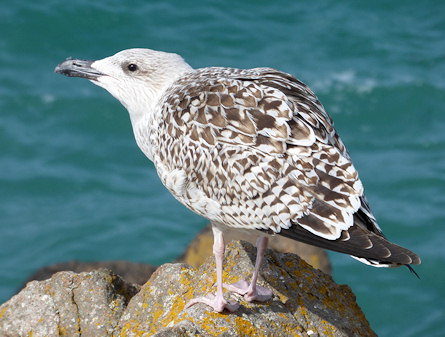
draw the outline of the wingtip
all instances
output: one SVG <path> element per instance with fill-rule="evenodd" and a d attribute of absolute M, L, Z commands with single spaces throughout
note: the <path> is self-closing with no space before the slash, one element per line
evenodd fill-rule
<path fill-rule="evenodd" d="M 405 265 L 409 270 L 409 271 L 413 274 L 420 280 L 420 276 L 419 275 L 414 269 L 411 265 Z"/>

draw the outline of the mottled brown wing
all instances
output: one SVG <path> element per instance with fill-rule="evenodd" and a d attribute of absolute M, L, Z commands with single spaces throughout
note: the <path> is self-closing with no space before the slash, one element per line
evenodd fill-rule
<path fill-rule="evenodd" d="M 370 233 L 384 240 L 364 197 L 362 184 L 346 150 L 333 127 L 332 121 L 316 97 L 308 87 L 291 76 L 268 68 L 245 70 L 225 68 L 205 68 L 179 81 L 167 94 L 163 118 L 167 136 L 160 147 L 167 150 L 161 154 L 163 161 L 168 160 L 167 152 L 176 154 L 170 168 L 184 170 L 188 186 L 193 194 L 182 200 L 187 206 L 205 216 L 207 208 L 198 208 L 196 194 L 197 189 L 219 206 L 217 220 L 228 226 L 260 229 L 278 233 L 300 240 L 309 237 L 306 242 L 340 251 L 345 241 L 356 248 L 348 248 L 345 252 L 361 257 L 360 250 L 372 250 L 370 245 L 361 246 L 363 242 L 358 235 L 351 236 L 357 227 L 366 234 Z M 358 210 L 365 221 L 357 221 Z"/>
<path fill-rule="evenodd" d="M 296 223 L 317 235 L 329 239 L 339 238 L 341 231 L 353 225 L 353 214 L 360 206 L 360 197 L 363 193 L 361 184 L 344 147 L 333 129 L 331 120 L 313 93 L 302 83 L 283 73 L 268 69 L 239 70 L 215 68 L 207 68 L 177 85 L 182 89 L 172 91 L 176 94 L 169 97 L 165 123 L 171 137 L 180 147 L 174 146 L 173 151 L 183 152 L 184 163 L 174 163 L 190 172 L 186 175 L 198 184 L 208 197 L 215 200 L 222 205 L 226 224 L 230 226 L 271 229 L 278 232 Z"/>

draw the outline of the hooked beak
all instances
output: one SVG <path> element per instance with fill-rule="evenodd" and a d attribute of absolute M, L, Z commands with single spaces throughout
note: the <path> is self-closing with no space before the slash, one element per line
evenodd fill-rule
<path fill-rule="evenodd" d="M 86 78 L 90 80 L 97 80 L 101 76 L 106 75 L 90 66 L 95 62 L 90 60 L 85 60 L 73 59 L 69 58 L 64 61 L 58 65 L 56 67 L 54 71 L 60 74 L 71 77 L 75 77 Z"/>

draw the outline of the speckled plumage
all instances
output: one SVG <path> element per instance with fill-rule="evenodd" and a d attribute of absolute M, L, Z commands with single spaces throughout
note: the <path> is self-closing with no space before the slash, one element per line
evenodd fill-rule
<path fill-rule="evenodd" d="M 245 70 L 229 68 L 205 68 L 193 71 L 175 82 L 163 96 L 159 106 L 162 112 L 155 121 L 150 140 L 154 153 L 154 161 L 162 181 L 176 198 L 192 210 L 214 222 L 233 227 L 264 230 L 293 237 L 291 228 L 297 226 L 320 238 L 321 246 L 327 240 L 347 241 L 351 238 L 348 229 L 358 226 L 353 232 L 362 244 L 361 249 L 374 249 L 380 246 L 369 244 L 381 237 L 381 232 L 368 206 L 361 182 L 344 145 L 333 127 L 333 122 L 317 98 L 307 86 L 290 75 L 268 68 Z M 407 255 L 396 264 L 407 264 L 415 262 L 412 255 Z M 373 260 L 378 259 L 378 255 L 372 253 L 359 256 Z M 389 248 L 383 258 L 389 258 L 391 253 Z M 341 246 L 329 248 L 342 251 Z M 355 255 L 352 247 L 350 254 Z"/>
<path fill-rule="evenodd" d="M 84 77 L 107 90 L 128 108 L 137 144 L 154 164 L 163 183 L 179 201 L 195 212 L 209 219 L 214 227 L 214 251 L 217 268 L 217 296 L 194 299 L 189 305 L 202 302 L 211 306 L 217 311 L 236 310 L 237 304 L 228 302 L 223 298 L 222 283 L 222 265 L 224 250 L 222 228 L 235 228 L 248 230 L 258 236 L 258 257 L 251 283 L 239 282 L 227 288 L 244 295 L 246 300 L 267 300 L 272 294 L 269 290 L 256 285 L 260 262 L 267 246 L 267 238 L 261 234 L 277 233 L 303 242 L 349 254 L 365 263 L 376 266 L 396 266 L 420 263 L 420 257 L 408 250 L 389 242 L 383 235 L 367 203 L 362 184 L 345 147 L 333 126 L 333 122 L 315 95 L 307 86 L 290 75 L 271 68 L 241 69 L 212 67 L 193 70 L 179 55 L 143 49 L 129 49 L 98 61 L 67 60 L 56 67 L 57 72 L 70 76 Z"/>

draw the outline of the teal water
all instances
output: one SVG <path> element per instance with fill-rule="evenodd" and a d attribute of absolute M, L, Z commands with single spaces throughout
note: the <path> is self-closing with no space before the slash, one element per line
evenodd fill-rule
<path fill-rule="evenodd" d="M 347 256 L 331 253 L 335 281 L 351 286 L 371 325 L 380 336 L 445 336 L 445 326 L 445 26 L 445 2 L 437 1 L 228 1 L 85 1 L 0 1 L 0 303 L 7 300 L 32 271 L 42 266 L 66 260 L 127 260 L 157 264 L 167 262 L 180 255 L 189 241 L 206 224 L 206 220 L 194 215 L 173 199 L 160 183 L 152 165 L 136 148 L 126 110 L 106 92 L 84 80 L 68 79 L 53 73 L 54 66 L 68 56 L 91 59 L 105 57 L 125 48 L 143 47 L 180 53 L 193 67 L 216 66 L 250 67 L 270 66 L 292 73 L 312 87 L 334 119 L 338 130 L 347 146 L 364 183 L 371 206 L 389 239 L 416 251 L 424 261 L 416 270 L 422 276 L 419 281 L 405 269 L 385 270 L 365 266 Z"/>

